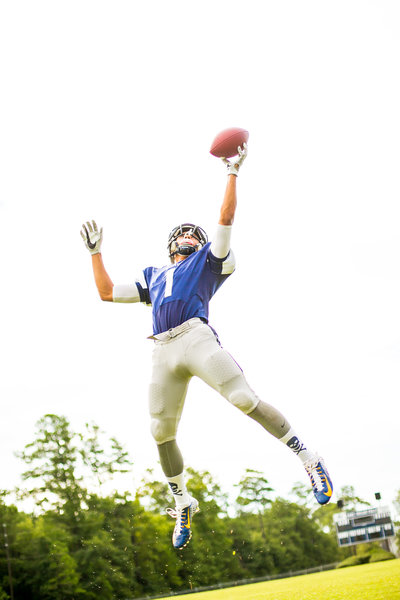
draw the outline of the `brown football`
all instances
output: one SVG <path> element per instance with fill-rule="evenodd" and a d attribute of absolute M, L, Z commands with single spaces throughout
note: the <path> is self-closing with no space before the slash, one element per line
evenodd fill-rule
<path fill-rule="evenodd" d="M 249 132 L 243 128 L 233 127 L 221 131 L 215 138 L 211 146 L 210 151 L 211 154 L 217 157 L 222 157 L 229 158 L 238 155 L 238 146 L 242 147 L 244 143 L 247 143 L 249 136 Z"/>

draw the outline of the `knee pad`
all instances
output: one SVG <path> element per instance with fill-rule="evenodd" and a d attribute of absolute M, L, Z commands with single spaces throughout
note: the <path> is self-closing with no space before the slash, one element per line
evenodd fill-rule
<path fill-rule="evenodd" d="M 151 432 L 154 439 L 158 445 L 174 440 L 176 437 L 176 425 L 175 420 L 165 418 L 163 419 L 159 417 L 153 417 L 151 421 Z"/>
<path fill-rule="evenodd" d="M 149 408 L 151 419 L 151 432 L 153 437 L 158 445 L 175 439 L 182 409 L 184 395 L 181 402 L 176 402 L 174 398 L 170 398 L 164 387 L 157 383 L 152 382 L 149 389 Z"/>
<path fill-rule="evenodd" d="M 257 405 L 260 400 L 247 384 L 243 386 L 243 381 L 236 381 L 236 385 L 232 385 L 232 381 L 230 386 L 230 390 L 226 396 L 229 402 L 246 414 L 252 412 Z"/>

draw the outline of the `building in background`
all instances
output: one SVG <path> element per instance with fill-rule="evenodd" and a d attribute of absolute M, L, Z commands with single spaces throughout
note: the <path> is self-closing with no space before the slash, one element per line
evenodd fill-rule
<path fill-rule="evenodd" d="M 379 541 L 384 549 L 397 555 L 397 548 L 395 542 L 395 529 L 390 510 L 387 506 L 382 506 L 359 511 L 346 511 L 335 514 L 334 518 L 338 543 L 340 547 L 353 546 L 366 543 Z"/>

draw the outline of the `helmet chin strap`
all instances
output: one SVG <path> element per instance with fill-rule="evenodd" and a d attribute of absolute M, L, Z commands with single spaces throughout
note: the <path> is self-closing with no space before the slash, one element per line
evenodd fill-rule
<path fill-rule="evenodd" d="M 197 251 L 197 245 L 195 246 L 188 244 L 182 244 L 178 246 L 176 251 L 175 254 L 179 254 L 185 256 L 187 256 Z"/>
<path fill-rule="evenodd" d="M 171 261 L 173 261 L 173 258 L 175 255 L 188 256 L 198 250 L 199 245 L 198 243 L 195 247 L 189 244 L 183 244 L 179 245 L 175 244 L 176 249 L 170 254 Z"/>

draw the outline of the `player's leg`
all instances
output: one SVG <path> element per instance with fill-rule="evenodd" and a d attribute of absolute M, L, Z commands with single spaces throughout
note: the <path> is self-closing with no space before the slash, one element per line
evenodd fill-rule
<path fill-rule="evenodd" d="M 193 340 L 188 353 L 188 367 L 191 373 L 199 377 L 223 396 L 232 404 L 261 424 L 268 432 L 279 439 L 289 431 L 290 426 L 286 419 L 278 410 L 262 401 L 250 387 L 244 375 L 242 370 L 230 354 L 222 348 L 212 329 L 204 324 L 193 330 Z"/>
<path fill-rule="evenodd" d="M 183 472 L 184 464 L 182 455 L 180 450 L 175 440 L 171 440 L 157 445 L 161 466 L 164 473 L 166 477 L 172 478 L 178 475 Z"/>
<path fill-rule="evenodd" d="M 153 367 L 149 391 L 149 405 L 151 420 L 151 430 L 153 437 L 156 442 L 160 458 L 161 465 L 177 504 L 184 504 L 190 501 L 183 479 L 183 458 L 176 442 L 176 435 L 183 408 L 190 379 L 190 374 L 183 372 L 175 373 L 169 364 L 173 362 L 173 354 L 176 349 L 173 344 L 164 345 L 160 344 L 155 347 L 153 354 Z"/>
<path fill-rule="evenodd" d="M 168 344 L 168 348 L 161 344 L 153 351 L 153 368 L 151 381 L 149 389 L 149 402 L 152 434 L 157 444 L 161 465 L 175 501 L 175 509 L 168 509 L 168 513 L 176 520 L 173 536 L 173 545 L 177 548 L 182 548 L 189 542 L 191 535 L 190 521 L 193 515 L 199 510 L 197 500 L 191 497 L 187 490 L 183 470 L 183 458 L 176 441 L 176 435 L 183 408 L 188 386 L 191 376 L 183 369 L 178 372 L 170 366 L 174 361 L 174 352 L 176 352 L 176 344 Z"/>
<path fill-rule="evenodd" d="M 310 478 L 315 496 L 318 502 L 322 504 L 328 502 L 332 494 L 332 484 L 322 459 L 310 451 L 282 414 L 272 406 L 260 400 L 248 384 L 243 372 L 231 355 L 222 348 L 211 328 L 204 326 L 194 329 L 197 340 L 192 346 L 190 367 L 194 375 L 198 376 L 215 389 L 230 402 L 260 424 L 271 434 L 293 451 L 301 460 Z"/>
<path fill-rule="evenodd" d="M 301 460 L 303 464 L 308 462 L 315 455 L 309 451 L 285 418 L 277 409 L 265 402 L 260 400 L 255 409 L 249 413 L 247 413 L 249 417 L 261 424 L 266 430 L 290 448 Z"/>

